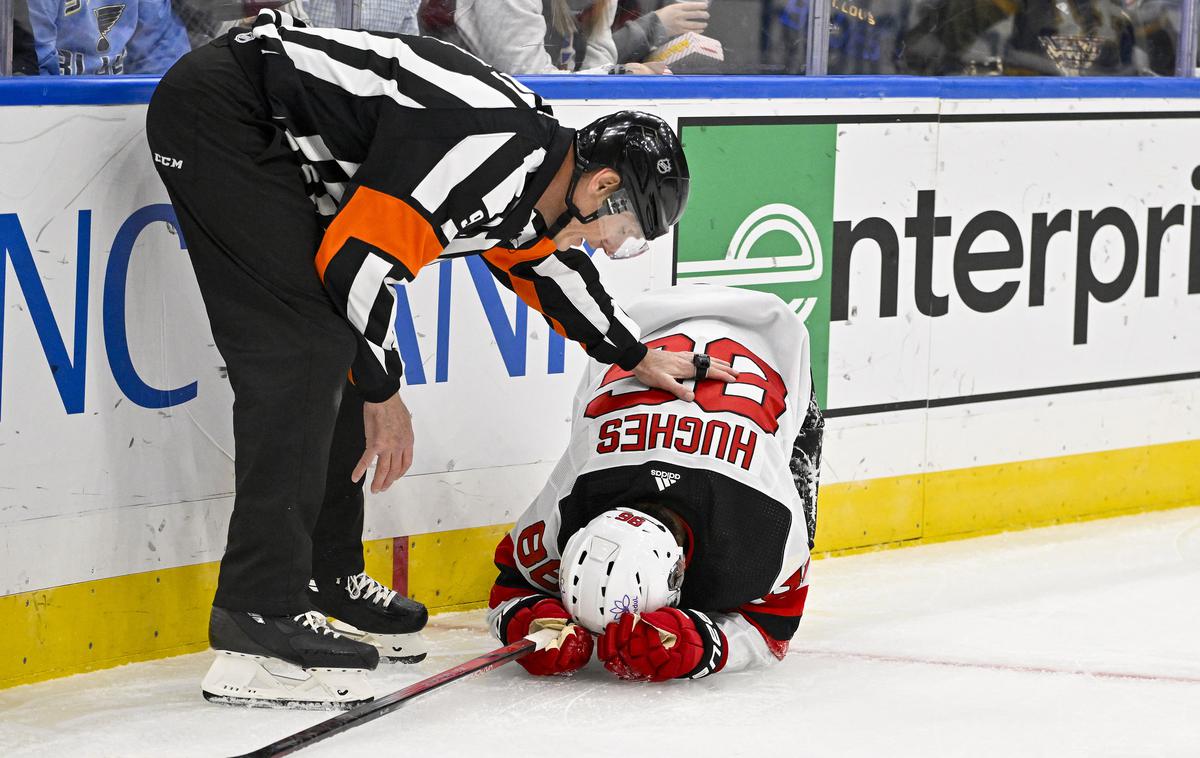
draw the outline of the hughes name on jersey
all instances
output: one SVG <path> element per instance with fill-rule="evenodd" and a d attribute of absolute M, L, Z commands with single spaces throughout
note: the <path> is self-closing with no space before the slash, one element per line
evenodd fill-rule
<path fill-rule="evenodd" d="M 650 348 L 693 351 L 729 361 L 739 373 L 736 382 L 702 381 L 695 388 L 695 402 L 685 402 L 664 391 L 648 388 L 621 367 L 588 366 L 574 403 L 570 444 L 540 494 L 496 550 L 500 576 L 490 598 L 494 618 L 503 612 L 503 606 L 535 593 L 557 596 L 559 559 L 569 536 L 609 509 L 654 502 L 675 511 L 687 525 L 689 554 L 679 607 L 708 613 L 729 641 L 722 666 L 727 670 L 782 657 L 797 627 L 806 596 L 809 554 L 814 534 L 822 420 L 812 396 L 808 336 L 802 320 L 775 296 L 746 290 L 707 286 L 684 286 L 648 293 L 628 308 Z"/>

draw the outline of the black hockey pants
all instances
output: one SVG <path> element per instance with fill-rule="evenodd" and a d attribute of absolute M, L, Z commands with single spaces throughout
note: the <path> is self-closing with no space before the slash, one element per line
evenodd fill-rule
<path fill-rule="evenodd" d="M 236 495 L 214 605 L 269 615 L 292 615 L 310 609 L 304 591 L 311 577 L 325 579 L 362 572 L 363 491 L 349 477 L 364 448 L 362 402 L 346 379 L 358 343 L 351 325 L 336 312 L 317 275 L 314 260 L 323 232 L 282 131 L 270 120 L 262 100 L 221 39 L 184 56 L 163 78 L 150 102 L 146 137 L 176 212 L 208 314 L 216 344 L 226 362 L 234 396 Z"/>

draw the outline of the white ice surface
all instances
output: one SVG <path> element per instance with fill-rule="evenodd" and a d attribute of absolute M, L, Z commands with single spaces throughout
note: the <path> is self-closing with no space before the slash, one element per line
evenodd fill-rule
<path fill-rule="evenodd" d="M 768 669 L 654 685 L 619 682 L 594 663 L 574 678 L 534 679 L 514 664 L 414 700 L 409 706 L 301 752 L 313 756 L 629 756 L 1200 756 L 1200 507 L 819 561 L 814 567 L 809 609 L 786 660 Z M 206 652 L 0 691 L 0 744 L 4 756 L 217 756 L 244 752 L 328 717 L 328 713 L 242 709 L 205 703 L 198 684 L 212 657 Z M 494 647 L 477 612 L 434 617 L 428 633 L 435 654 L 418 666 L 385 666 L 371 676 L 382 695 Z"/>

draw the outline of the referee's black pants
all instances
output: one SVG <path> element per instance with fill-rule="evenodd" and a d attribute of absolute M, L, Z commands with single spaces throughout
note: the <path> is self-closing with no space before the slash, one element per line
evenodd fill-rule
<path fill-rule="evenodd" d="M 304 592 L 310 578 L 326 579 L 362 572 L 363 491 L 350 475 L 364 449 L 362 401 L 346 379 L 358 345 L 352 326 L 335 310 L 318 277 L 314 260 L 323 232 L 283 133 L 269 118 L 263 101 L 222 40 L 188 53 L 164 76 L 151 101 L 147 117 L 148 142 L 178 218 L 218 347 L 225 361 L 234 395 L 236 493 L 214 606 L 271 615 L 292 615 L 311 609 Z"/>

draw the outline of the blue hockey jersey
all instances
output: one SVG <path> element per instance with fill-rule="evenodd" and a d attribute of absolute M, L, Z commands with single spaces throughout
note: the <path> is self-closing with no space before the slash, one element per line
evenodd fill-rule
<path fill-rule="evenodd" d="M 84 74 L 162 74 L 190 48 L 185 28 L 172 11 L 170 0 L 28 0 L 29 16 L 41 74 L 79 75 Z"/>

